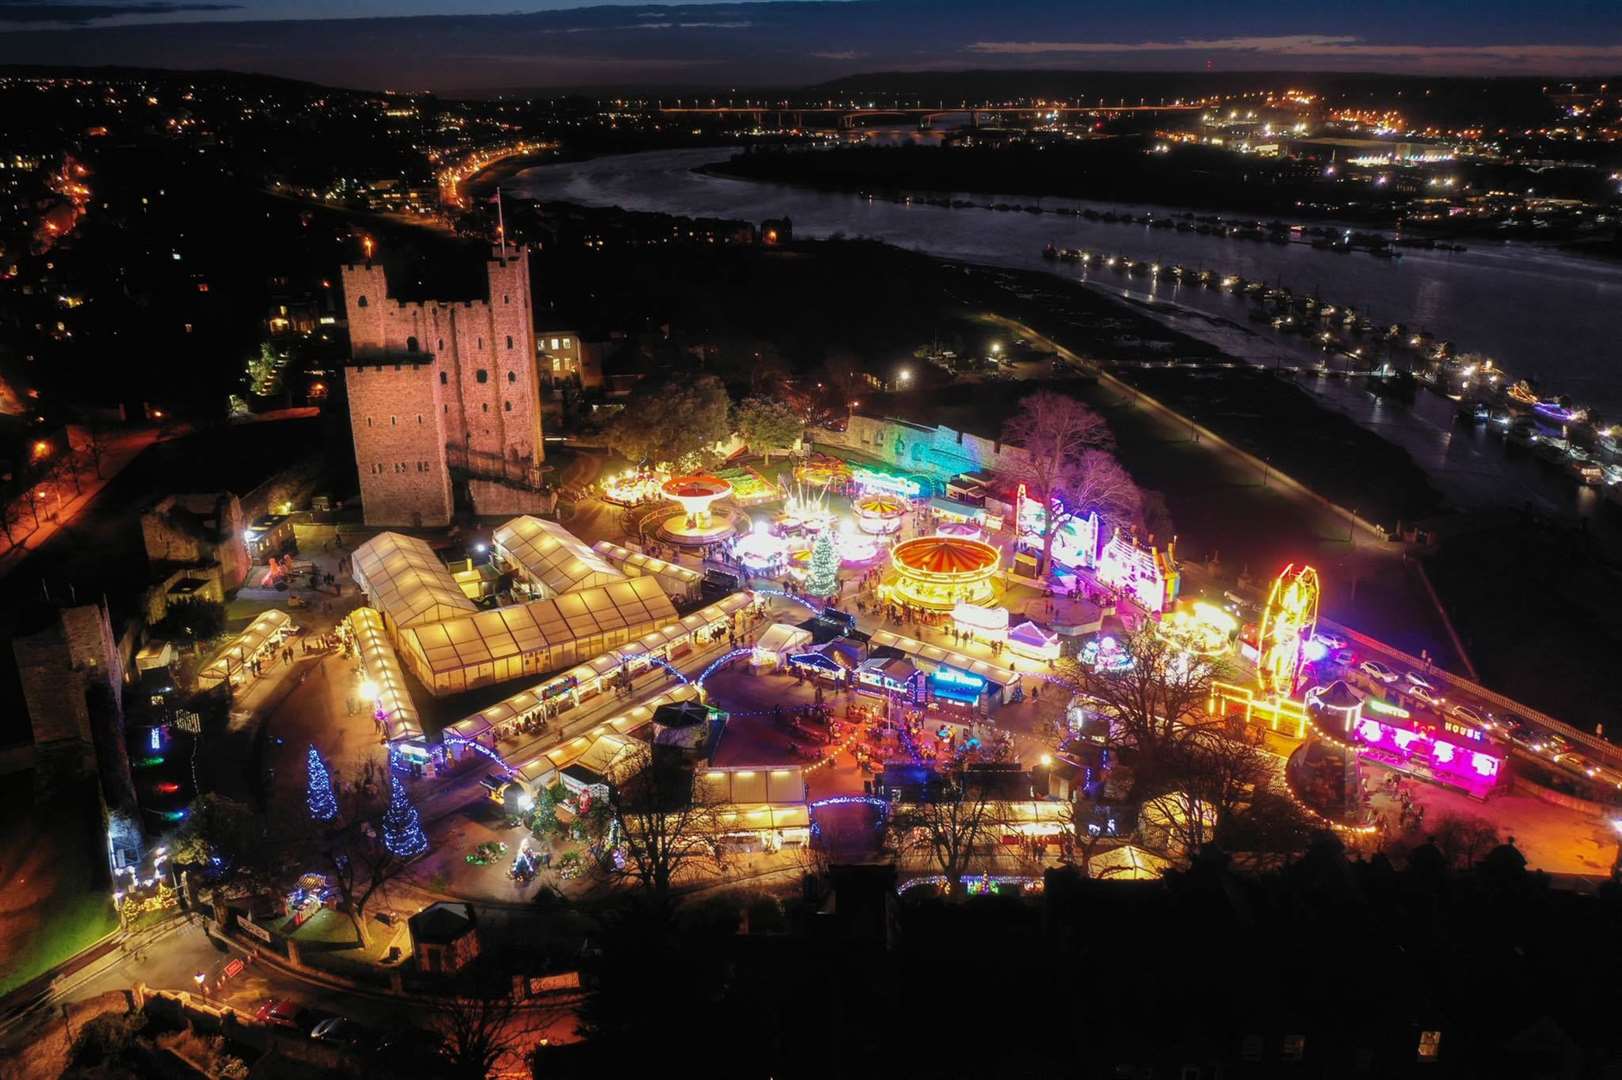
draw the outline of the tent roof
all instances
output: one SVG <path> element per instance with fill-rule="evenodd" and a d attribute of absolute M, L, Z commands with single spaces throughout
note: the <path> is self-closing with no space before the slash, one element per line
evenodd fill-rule
<path fill-rule="evenodd" d="M 643 574 L 668 576 L 694 585 L 702 581 L 702 575 L 691 568 L 670 562 L 603 540 L 592 545 L 592 551 L 610 564 L 630 566 Z"/>
<path fill-rule="evenodd" d="M 355 637 L 361 668 L 365 677 L 378 688 L 377 707 L 383 711 L 387 738 L 391 741 L 416 738 L 423 734 L 420 717 L 407 688 L 395 650 L 389 642 L 380 616 L 373 608 L 361 607 L 351 612 L 347 619 Z"/>
<path fill-rule="evenodd" d="M 478 608 L 463 592 L 448 569 L 424 540 L 385 531 L 359 546 L 353 556 L 354 574 L 374 606 L 401 628 L 452 619 L 474 612 Z"/>
<path fill-rule="evenodd" d="M 781 652 L 798 647 L 813 640 L 811 632 L 793 625 L 781 623 L 774 623 L 757 640 L 755 648 L 767 652 Z"/>
<path fill-rule="evenodd" d="M 624 580 L 522 605 L 514 605 L 430 625 L 414 626 L 402 632 L 402 646 L 414 649 L 434 673 L 454 671 L 467 666 L 543 650 L 618 629 L 638 635 L 677 618 L 674 606 L 653 577 Z"/>
<path fill-rule="evenodd" d="M 494 531 L 493 541 L 500 552 L 517 566 L 523 575 L 554 594 L 562 594 L 623 580 L 626 576 L 559 524 L 524 514 L 511 520 Z"/>

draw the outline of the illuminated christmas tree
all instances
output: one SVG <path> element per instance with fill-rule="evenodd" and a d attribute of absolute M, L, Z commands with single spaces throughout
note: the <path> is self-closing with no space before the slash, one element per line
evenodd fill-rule
<path fill-rule="evenodd" d="M 427 851 L 428 841 L 421 827 L 418 812 L 410 801 L 398 776 L 392 776 L 390 804 L 382 819 L 384 845 L 389 852 L 399 858 L 408 859 Z"/>
<path fill-rule="evenodd" d="M 307 805 L 312 819 L 321 822 L 330 822 L 337 814 L 338 809 L 327 767 L 312 744 L 308 751 L 307 760 Z"/>
<path fill-rule="evenodd" d="M 838 574 L 840 559 L 830 531 L 825 529 L 817 538 L 813 545 L 804 590 L 808 595 L 825 598 L 834 596 L 838 590 Z"/>

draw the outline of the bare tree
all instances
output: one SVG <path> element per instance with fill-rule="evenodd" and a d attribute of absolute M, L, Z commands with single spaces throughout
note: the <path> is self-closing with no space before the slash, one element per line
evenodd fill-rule
<path fill-rule="evenodd" d="M 646 746 L 615 765 L 606 796 L 620 853 L 607 873 L 638 888 L 659 910 L 668 910 L 676 880 L 687 875 L 718 873 L 726 866 L 720 841 L 724 817 L 716 796 L 687 763 L 655 753 Z"/>
<path fill-rule="evenodd" d="M 892 816 L 891 825 L 900 852 L 920 856 L 930 861 L 946 879 L 945 888 L 949 894 L 956 893 L 961 879 L 971 866 L 977 847 L 995 834 L 1000 806 L 986 784 L 964 772 L 938 779 L 919 792 L 915 800 L 903 802 Z"/>
<path fill-rule="evenodd" d="M 1214 658 L 1188 654 L 1171 643 L 1147 625 L 1126 635 L 1121 645 L 1129 664 L 1100 670 L 1074 660 L 1061 661 L 1062 670 L 1091 701 L 1092 708 L 1109 722 L 1106 744 L 1118 754 L 1126 750 L 1133 776 L 1126 801 L 1134 804 L 1167 790 L 1180 774 L 1178 754 L 1192 726 L 1203 722 L 1213 679 L 1221 673 L 1221 663 Z"/>
<path fill-rule="evenodd" d="M 526 1061 L 538 1046 L 547 1028 L 563 1014 L 560 1008 L 539 1006 L 516 999 L 509 994 L 491 995 L 482 988 L 465 987 L 453 995 L 438 998 L 427 1014 L 426 1028 L 441 1040 L 439 1049 L 440 1067 L 435 1073 L 449 1080 L 482 1080 L 495 1075 L 512 1075 L 527 1071 Z"/>
<path fill-rule="evenodd" d="M 1057 532 L 1066 521 L 1089 512 L 1098 512 L 1101 535 L 1108 535 L 1116 526 L 1133 523 L 1139 518 L 1144 502 L 1143 495 L 1128 473 L 1108 451 L 1089 448 L 1082 453 L 1079 462 L 1062 477 L 1057 491 L 1060 505 L 1054 514 L 1051 531 Z"/>
<path fill-rule="evenodd" d="M 1024 455 L 1009 455 L 1009 463 L 1000 471 L 1009 482 L 1024 485 L 1028 496 L 1050 511 L 1044 532 L 1042 558 L 1037 572 L 1044 575 L 1050 565 L 1052 546 L 1057 524 L 1051 511 L 1053 498 L 1075 482 L 1086 451 L 1108 449 L 1114 442 L 1104 418 L 1075 398 L 1050 391 L 1040 391 L 1023 399 L 1018 412 L 1005 423 L 1003 439 L 1024 450 Z"/>

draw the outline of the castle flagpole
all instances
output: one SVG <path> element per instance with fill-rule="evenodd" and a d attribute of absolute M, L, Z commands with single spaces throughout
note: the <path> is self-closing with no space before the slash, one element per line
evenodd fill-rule
<path fill-rule="evenodd" d="M 498 210 L 498 232 L 501 248 L 501 258 L 505 261 L 507 257 L 501 189 L 497 186 L 495 194 L 495 200 Z"/>

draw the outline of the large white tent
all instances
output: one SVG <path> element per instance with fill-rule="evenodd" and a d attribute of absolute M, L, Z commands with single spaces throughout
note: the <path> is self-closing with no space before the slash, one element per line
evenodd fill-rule
<path fill-rule="evenodd" d="M 512 519 L 494 531 L 492 542 L 497 554 L 546 598 L 625 580 L 625 575 L 557 523 L 526 515 Z"/>
<path fill-rule="evenodd" d="M 384 531 L 355 549 L 352 561 L 354 579 L 374 607 L 383 615 L 391 633 L 397 634 L 406 627 L 439 622 L 473 614 L 478 608 L 463 592 L 448 569 L 424 540 Z"/>
<path fill-rule="evenodd" d="M 534 602 L 474 613 L 466 617 L 405 628 L 399 634 L 401 661 L 435 694 L 451 693 L 525 676 L 535 676 L 574 665 L 676 620 L 676 611 L 654 578 L 636 578 Z"/>

